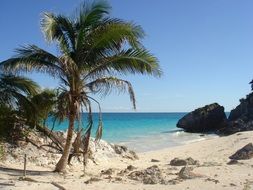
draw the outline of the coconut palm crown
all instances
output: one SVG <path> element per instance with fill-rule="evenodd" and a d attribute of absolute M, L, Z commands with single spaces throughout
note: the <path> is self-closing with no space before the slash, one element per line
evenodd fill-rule
<path fill-rule="evenodd" d="M 134 91 L 130 82 L 114 77 L 129 74 L 147 74 L 159 77 L 161 72 L 157 58 L 150 53 L 142 44 L 140 40 L 144 37 L 143 29 L 139 26 L 133 23 L 109 17 L 110 6 L 104 1 L 96 1 L 90 4 L 84 3 L 77 12 L 74 17 L 68 17 L 51 13 L 44 13 L 41 23 L 41 27 L 47 41 L 56 43 L 59 50 L 59 55 L 55 55 L 34 45 L 28 45 L 17 49 L 17 55 L 1 63 L 1 67 L 8 71 L 26 71 L 35 71 L 48 74 L 60 80 L 60 93 L 59 98 L 62 114 L 68 116 L 69 124 L 66 142 L 62 156 L 57 165 L 55 170 L 59 172 L 65 170 L 70 150 L 74 127 L 74 121 L 78 119 L 81 108 L 85 107 L 89 110 L 91 110 L 90 102 L 94 100 L 91 96 L 98 93 L 104 95 L 110 93 L 112 89 L 116 89 L 128 92 L 134 108 L 136 108 Z M 101 126 L 97 133 L 101 138 Z"/>

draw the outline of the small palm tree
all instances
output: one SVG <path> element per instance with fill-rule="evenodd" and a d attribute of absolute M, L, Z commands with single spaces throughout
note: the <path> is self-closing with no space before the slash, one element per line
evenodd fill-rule
<path fill-rule="evenodd" d="M 251 84 L 251 88 L 253 91 L 253 80 L 248 84 Z"/>
<path fill-rule="evenodd" d="M 25 102 L 21 104 L 19 109 L 20 109 L 21 114 L 27 120 L 27 124 L 31 127 L 35 127 L 39 125 L 43 127 L 45 127 L 46 123 L 46 120 L 53 114 L 53 110 L 56 104 L 56 92 L 53 90 L 47 89 L 43 89 L 45 90 L 40 90 L 37 94 L 28 97 L 29 99 L 29 104 L 25 103 Z"/>
<path fill-rule="evenodd" d="M 75 120 L 79 119 L 80 111 L 85 106 L 91 113 L 91 101 L 93 101 L 91 94 L 99 93 L 105 95 L 109 93 L 115 88 L 121 91 L 127 91 L 130 95 L 133 106 L 135 109 L 135 98 L 133 89 L 131 83 L 125 80 L 114 77 L 120 74 L 147 74 L 160 77 L 161 73 L 157 58 L 144 48 L 140 41 L 144 37 L 144 33 L 141 27 L 130 22 L 126 22 L 122 20 L 109 17 L 110 6 L 104 1 L 96 1 L 91 4 L 83 4 L 73 19 L 62 15 L 57 15 L 50 13 L 45 13 L 41 21 L 41 26 L 46 38 L 50 42 L 55 42 L 58 44 L 60 55 L 54 55 L 34 45 L 30 45 L 17 49 L 17 55 L 1 63 L 2 68 L 8 71 L 36 71 L 48 74 L 60 80 L 60 93 L 58 101 L 58 105 L 62 113 L 60 115 L 66 115 L 69 121 L 66 143 L 64 149 L 62 156 L 56 166 L 55 171 L 59 172 L 65 170 L 70 152 Z M 87 131 L 89 137 L 92 124 L 92 121 Z M 97 134 L 101 137 L 101 126 Z"/>

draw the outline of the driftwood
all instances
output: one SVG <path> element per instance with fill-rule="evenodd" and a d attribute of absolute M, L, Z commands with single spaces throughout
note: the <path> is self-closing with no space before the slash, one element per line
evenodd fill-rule
<path fill-rule="evenodd" d="M 54 149 L 57 150 L 57 151 L 62 153 L 62 148 L 61 150 L 58 146 L 56 147 L 51 144 L 44 144 L 40 146 L 39 147 L 39 148 L 43 148 L 44 151 L 45 149 L 42 147 L 49 147 Z M 47 152 L 54 153 L 56 152 L 46 150 Z"/>
<path fill-rule="evenodd" d="M 67 189 L 55 182 L 48 182 L 38 181 L 31 178 L 25 177 L 20 177 L 19 180 L 32 182 L 37 183 L 46 183 L 54 185 L 56 187 L 61 190 L 65 190 Z"/>
<path fill-rule="evenodd" d="M 43 146 L 38 146 L 36 142 L 33 140 L 27 137 L 26 138 L 26 142 L 32 143 L 31 144 L 39 149 L 42 149 L 46 151 L 47 150 L 42 147 Z"/>
<path fill-rule="evenodd" d="M 51 182 L 51 184 L 55 186 L 61 190 L 66 190 L 64 187 L 55 182 Z"/>
<path fill-rule="evenodd" d="M 37 145 L 36 141 L 33 140 L 28 137 L 26 137 L 26 141 L 31 143 L 33 145 L 39 149 L 44 149 L 42 150 L 48 151 L 52 153 L 56 153 L 57 152 L 53 152 L 46 149 L 43 147 L 49 147 L 58 151 L 57 153 L 62 153 L 63 151 L 65 139 L 64 137 L 57 135 L 58 134 L 45 127 L 38 125 L 37 124 L 36 129 L 40 132 L 41 132 L 47 137 L 51 139 L 52 143 L 49 144 Z M 83 155 L 83 161 L 84 166 L 86 166 L 88 157 L 88 149 L 91 129 L 89 129 L 86 135 L 82 138 L 82 130 L 79 131 L 73 143 L 72 144 L 72 149 L 70 155 L 69 153 L 68 162 L 69 166 L 71 163 L 72 158 L 75 156 L 77 156 L 80 161 L 80 159 L 79 157 Z M 97 164 L 93 159 L 91 160 L 96 164 Z"/>
<path fill-rule="evenodd" d="M 36 128 L 41 132 L 43 133 L 51 139 L 56 145 L 57 147 L 58 145 L 59 149 L 63 151 L 64 145 L 64 143 L 65 139 L 61 137 L 60 137 L 46 127 L 41 127 L 43 126 L 38 125 Z"/>

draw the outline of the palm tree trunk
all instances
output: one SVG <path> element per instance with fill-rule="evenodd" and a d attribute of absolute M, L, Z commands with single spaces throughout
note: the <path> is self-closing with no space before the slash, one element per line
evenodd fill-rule
<path fill-rule="evenodd" d="M 74 128 L 74 124 L 76 116 L 76 109 L 74 103 L 70 106 L 71 108 L 69 118 L 69 124 L 67 136 L 66 141 L 64 148 L 63 153 L 60 159 L 56 165 L 55 172 L 65 172 L 68 161 L 68 158 L 69 156 L 72 143 L 72 140 Z"/>

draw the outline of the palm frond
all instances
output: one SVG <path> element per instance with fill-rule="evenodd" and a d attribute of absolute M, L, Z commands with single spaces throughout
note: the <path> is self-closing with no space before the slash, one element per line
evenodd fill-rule
<path fill-rule="evenodd" d="M 116 45 L 117 48 L 119 44 L 125 41 L 129 43 L 130 43 L 131 46 L 135 47 L 139 47 L 140 43 L 139 40 L 143 38 L 144 36 L 144 32 L 140 25 L 134 25 L 136 24 L 129 22 L 125 22 L 121 20 L 117 19 L 107 19 L 104 24 L 99 27 L 97 27 L 95 31 L 92 32 L 89 36 L 93 41 L 93 43 L 91 49 L 99 50 L 101 48 L 105 49 L 103 48 L 114 49 Z"/>
<path fill-rule="evenodd" d="M 98 142 L 102 137 L 103 129 L 102 114 L 100 103 L 95 99 L 91 97 L 86 95 L 86 99 L 87 98 L 95 102 L 98 106 L 99 112 L 98 125 L 96 133 L 95 142 Z"/>
<path fill-rule="evenodd" d="M 91 67 L 89 72 L 86 74 L 85 78 L 95 78 L 102 75 L 109 74 L 115 72 L 127 74 L 129 73 L 134 74 L 147 74 L 152 75 L 156 77 L 160 77 L 162 74 L 157 58 L 155 57 L 145 49 L 130 49 L 126 51 L 122 51 L 112 56 L 108 56 L 97 61 L 97 65 L 96 63 L 95 66 Z"/>
<path fill-rule="evenodd" d="M 0 78 L 0 87 L 2 91 L 3 89 L 3 88 L 15 91 L 21 94 L 25 94 L 29 96 L 33 96 L 33 95 L 37 94 L 40 88 L 38 84 L 30 79 L 26 78 L 27 77 L 9 75 L 2 75 Z"/>
<path fill-rule="evenodd" d="M 80 39 L 84 41 L 77 41 L 79 45 L 77 51 L 79 52 L 78 56 L 80 56 L 78 64 L 88 65 L 94 63 L 90 60 L 96 60 L 105 57 L 110 56 L 116 53 L 124 46 L 128 44 L 132 47 L 138 48 L 142 47 L 139 39 L 143 38 L 144 33 L 141 27 L 132 23 L 128 23 L 118 19 L 105 19 L 103 23 L 95 29 L 87 36 Z"/>
<path fill-rule="evenodd" d="M 29 97 L 31 97 L 35 95 L 39 92 L 39 86 L 33 81 L 25 77 L 8 75 L 1 75 L 0 78 L 0 104 L 3 105 L 10 107 L 14 110 L 21 116 L 25 116 L 27 122 L 31 121 L 31 120 L 35 121 L 36 115 L 36 109 L 32 102 L 31 102 Z M 32 122 L 32 126 L 34 126 L 34 122 Z"/>
<path fill-rule="evenodd" d="M 70 55 L 70 53 L 75 51 L 75 36 L 74 23 L 68 18 L 64 16 L 60 15 L 55 15 L 51 13 L 44 13 L 44 14 L 41 21 L 41 27 L 43 31 L 46 38 L 49 42 L 54 41 L 58 41 L 59 43 L 60 48 L 63 53 Z"/>
<path fill-rule="evenodd" d="M 16 49 L 17 55 L 12 58 L 8 59 L 7 60 L 0 63 L 0 68 L 3 68 L 5 71 L 10 72 L 17 72 L 22 71 L 26 72 L 31 71 L 36 71 L 45 73 L 49 73 L 55 76 L 62 72 L 62 70 L 57 64 L 60 60 L 55 56 L 48 52 L 34 45 L 27 45 L 29 46 L 24 46 L 20 48 Z"/>
<path fill-rule="evenodd" d="M 102 138 L 103 130 L 103 125 L 102 120 L 99 119 L 98 127 L 97 128 L 95 142 L 100 142 L 98 141 Z"/>
<path fill-rule="evenodd" d="M 106 95 L 112 92 L 112 90 L 117 89 L 119 93 L 120 92 L 124 92 L 127 91 L 130 97 L 130 101 L 132 102 L 134 110 L 135 108 L 136 110 L 136 101 L 134 91 L 132 86 L 131 83 L 125 80 L 119 79 L 115 77 L 103 77 L 105 78 L 100 78 L 95 80 L 91 82 L 86 84 L 86 85 L 92 93 L 99 93 L 103 95 Z"/>
<path fill-rule="evenodd" d="M 61 123 L 67 118 L 69 111 L 69 92 L 67 91 L 63 91 L 62 89 L 59 91 L 58 92 L 56 106 L 52 114 L 54 122 L 53 120 L 54 125 L 55 123 L 56 122 Z"/>
<path fill-rule="evenodd" d="M 75 28 L 76 26 L 77 30 L 81 30 L 94 27 L 94 26 L 98 26 L 103 18 L 104 18 L 104 16 L 108 14 L 111 8 L 108 3 L 107 1 L 101 0 L 99 1 L 94 1 L 94 2 L 90 4 L 85 2 L 81 5 L 81 7 L 77 12 L 78 14 L 76 15 L 77 19 L 76 18 L 76 23 Z"/>

